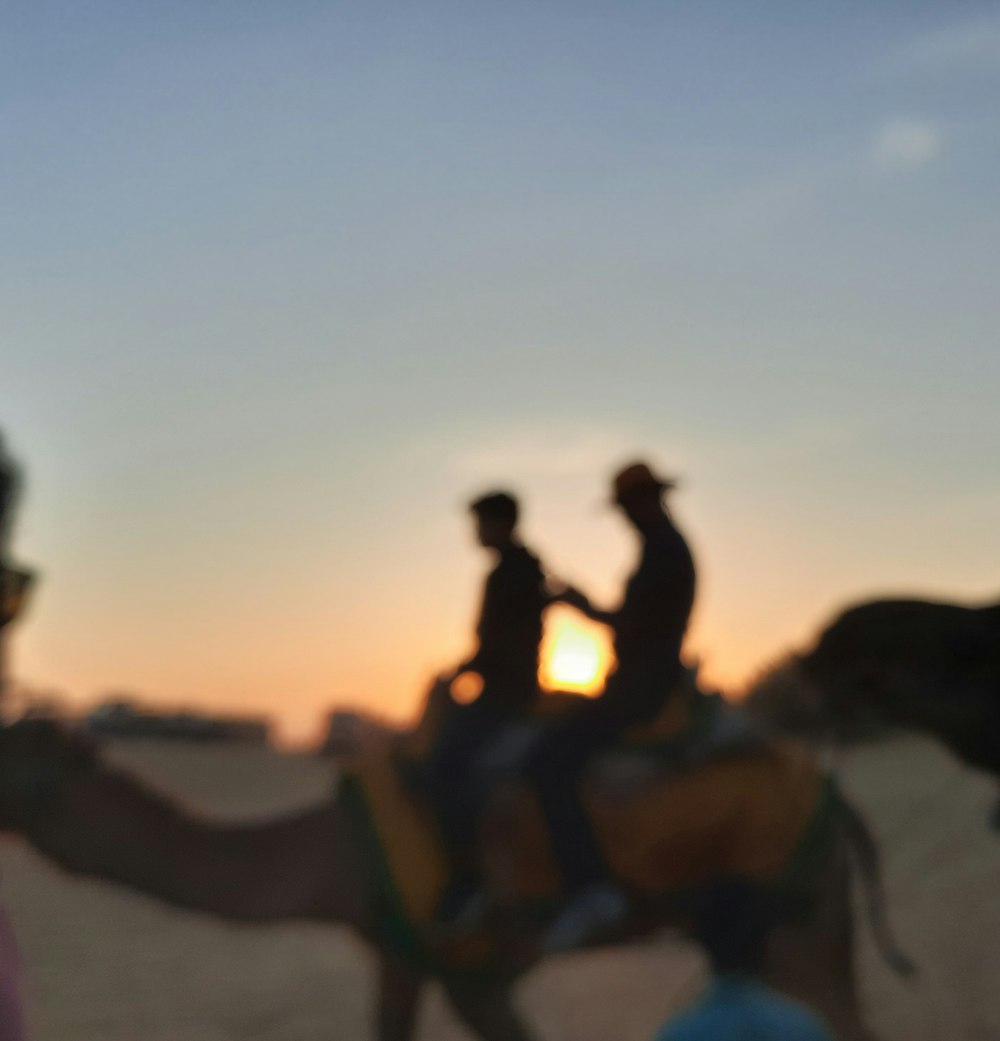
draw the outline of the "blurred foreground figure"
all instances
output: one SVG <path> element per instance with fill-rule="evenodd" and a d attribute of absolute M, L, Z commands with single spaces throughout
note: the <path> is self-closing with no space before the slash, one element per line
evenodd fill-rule
<path fill-rule="evenodd" d="M 20 489 L 21 481 L 20 471 L 13 459 L 7 454 L 2 433 L 0 433 L 0 562 L 4 562 L 7 556 L 13 525 L 15 508 Z"/>
<path fill-rule="evenodd" d="M 7 453 L 0 433 L 0 707 L 2 705 L 6 679 L 5 637 L 7 628 L 22 612 L 34 577 L 31 572 L 14 566 L 11 555 L 11 544 L 15 512 L 22 486 L 21 470 Z"/>
<path fill-rule="evenodd" d="M 833 1035 L 816 1015 L 802 1005 L 766 987 L 757 980 L 765 965 L 768 937 L 776 916 L 768 910 L 765 894 L 748 883 L 734 880 L 719 883 L 704 893 L 696 905 L 694 933 L 701 940 L 709 961 L 712 977 L 708 989 L 695 1005 L 668 1023 L 658 1035 L 656 1041 L 834 1041 Z"/>
<path fill-rule="evenodd" d="M 694 560 L 665 503 L 665 495 L 676 486 L 673 480 L 657 477 L 647 464 L 639 462 L 623 468 L 613 480 L 613 501 L 642 541 L 639 564 L 626 583 L 623 601 L 616 610 L 604 611 L 593 606 L 583 594 L 572 590 L 563 598 L 589 617 L 612 627 L 617 665 L 600 698 L 584 703 L 571 719 L 553 725 L 533 749 L 526 770 L 539 795 L 550 831 L 554 850 L 571 900 L 550 930 L 547 945 L 552 950 L 575 947 L 591 933 L 625 916 L 625 896 L 612 883 L 601 850 L 578 794 L 580 776 L 591 757 L 629 728 L 651 722 L 663 709 L 684 674 L 680 653 L 694 600 L 696 578 Z"/>
<path fill-rule="evenodd" d="M 20 483 L 20 473 L 12 459 L 7 455 L 2 435 L 0 432 L 0 702 L 4 692 L 6 673 L 6 659 L 4 651 L 4 637 L 6 628 L 15 615 L 15 606 L 10 588 L 12 583 L 9 578 L 10 534 L 13 523 L 14 510 Z"/>
<path fill-rule="evenodd" d="M 481 689 L 473 701 L 453 706 L 426 772 L 426 783 L 453 861 L 454 880 L 441 904 L 440 917 L 443 924 L 461 919 L 465 910 L 473 914 L 480 901 L 480 884 L 475 862 L 477 823 L 486 794 L 472 769 L 478 756 L 504 725 L 528 717 L 537 705 L 539 648 L 543 632 L 542 613 L 551 601 L 539 560 L 523 546 L 518 536 L 519 504 L 512 494 L 500 490 L 480 497 L 469 504 L 479 545 L 496 556 L 496 564 L 487 576 L 476 630 L 477 648 L 472 656 L 458 665 L 446 681 L 450 683 L 477 682 Z"/>
<path fill-rule="evenodd" d="M 12 567 L 10 557 L 10 545 L 14 513 L 21 482 L 20 471 L 12 459 L 7 455 L 0 435 L 0 708 L 2 704 L 6 677 L 6 657 L 5 648 L 7 628 L 20 612 L 31 577 L 29 573 Z M 0 910 L 0 1041 L 24 1041 L 24 1020 L 20 989 L 20 965 L 15 939 L 2 907 Z"/>

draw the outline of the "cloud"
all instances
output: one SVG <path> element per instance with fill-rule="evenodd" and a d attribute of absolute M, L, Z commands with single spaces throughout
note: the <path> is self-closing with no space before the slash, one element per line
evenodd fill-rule
<path fill-rule="evenodd" d="M 944 136 L 939 126 L 927 119 L 893 119 L 879 128 L 872 143 L 871 154 L 875 165 L 880 169 L 891 172 L 901 172 L 926 166 L 940 158 L 943 150 Z"/>
<path fill-rule="evenodd" d="M 981 74 L 1000 73 L 1000 14 L 985 18 L 961 22 L 942 27 L 909 40 L 888 55 L 883 64 L 883 72 L 909 74 Z"/>

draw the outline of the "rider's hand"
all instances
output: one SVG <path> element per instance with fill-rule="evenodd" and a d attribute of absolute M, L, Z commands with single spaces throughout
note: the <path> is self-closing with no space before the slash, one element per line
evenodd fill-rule
<path fill-rule="evenodd" d="M 588 612 L 591 608 L 590 602 L 586 595 L 574 587 L 567 585 L 558 599 L 562 602 L 582 612 Z"/>

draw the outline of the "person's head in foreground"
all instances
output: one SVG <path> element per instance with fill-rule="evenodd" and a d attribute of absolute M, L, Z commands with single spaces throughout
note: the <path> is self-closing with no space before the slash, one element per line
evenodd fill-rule
<path fill-rule="evenodd" d="M 746 881 L 738 879 L 728 879 L 716 883 L 697 900 L 694 912 L 694 931 L 703 946 L 714 974 L 753 977 L 759 974 L 765 965 L 768 936 L 772 927 L 776 924 L 774 915 L 765 894 L 757 887 Z"/>
<path fill-rule="evenodd" d="M 757 982 L 766 960 L 768 936 L 780 919 L 776 901 L 761 888 L 741 880 L 723 880 L 710 887 L 696 902 L 693 912 L 693 931 L 705 949 L 712 970 L 712 982 L 698 1002 L 672 1019 L 657 1036 L 658 1041 L 833 1041 L 832 1035 L 819 1017 L 808 1008 Z"/>

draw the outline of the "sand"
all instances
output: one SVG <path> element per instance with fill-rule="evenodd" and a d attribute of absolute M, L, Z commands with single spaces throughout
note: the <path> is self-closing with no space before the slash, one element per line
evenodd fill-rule
<path fill-rule="evenodd" d="M 14 841 L 0 844 L 3 897 L 15 924 L 27 969 L 29 1014 L 33 1041 L 369 1041 L 373 966 L 366 948 L 341 928 L 306 925 L 266 926 L 233 925 L 174 909 L 102 883 L 69 877 Z M 867 814 L 882 843 L 893 919 L 904 946 L 922 967 L 916 982 L 900 982 L 881 964 L 862 925 L 858 956 L 869 1019 L 888 1041 L 988 1041 L 1000 1037 L 1000 876 L 1000 838 L 984 827 L 995 788 L 925 741 L 908 737 L 847 752 L 840 764 L 845 786 Z M 634 947 L 554 959 L 523 981 L 518 999 L 544 1041 L 647 1041 L 667 1014 L 691 999 L 701 984 L 703 969 L 697 953 L 688 945 L 664 939 Z M 116 747 L 115 755 L 153 782 L 210 812 L 235 818 L 294 809 L 321 797 L 332 781 L 331 768 L 320 760 L 276 754 L 254 748 L 191 746 L 142 742 Z M 434 990 L 422 1009 L 420 1037 L 426 1041 L 459 1041 L 467 1036 Z"/>

